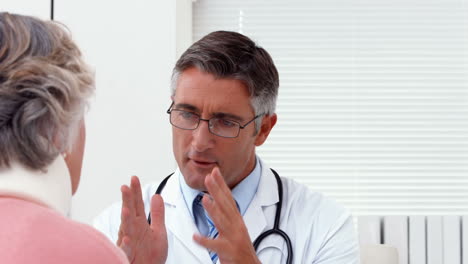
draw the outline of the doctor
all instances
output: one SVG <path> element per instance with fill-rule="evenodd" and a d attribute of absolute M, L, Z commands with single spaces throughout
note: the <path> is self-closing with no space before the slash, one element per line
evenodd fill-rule
<path fill-rule="evenodd" d="M 138 177 L 132 177 L 130 185 L 121 187 L 123 202 L 111 206 L 95 219 L 95 226 L 124 250 L 132 263 L 293 263 L 348 264 L 359 263 L 358 246 L 350 214 L 341 206 L 291 179 L 281 177 L 255 154 L 255 148 L 263 144 L 277 121 L 275 109 L 279 83 L 278 72 L 269 54 L 244 35 L 232 32 L 220 31 L 211 33 L 192 45 L 177 62 L 172 75 L 172 101 L 167 113 L 173 128 L 173 152 L 179 168 L 163 183 L 150 184 L 141 190 Z M 263 233 L 274 228 L 277 212 L 277 223 L 279 231 L 267 236 L 254 247 L 253 242 Z"/>

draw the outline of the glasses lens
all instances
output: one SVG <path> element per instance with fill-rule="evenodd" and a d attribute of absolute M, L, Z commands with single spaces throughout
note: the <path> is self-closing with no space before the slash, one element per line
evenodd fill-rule
<path fill-rule="evenodd" d="M 234 138 L 238 136 L 240 129 L 240 124 L 234 121 L 224 119 L 214 118 L 209 119 L 209 130 L 211 133 L 221 137 Z M 193 130 L 197 128 L 200 121 L 200 117 L 196 114 L 188 111 L 174 109 L 170 111 L 170 122 L 172 125 L 181 129 L 189 130 Z"/>
<path fill-rule="evenodd" d="M 199 116 L 191 112 L 179 110 L 172 110 L 170 114 L 170 120 L 171 124 L 179 128 L 184 129 L 194 129 L 197 127 L 199 120 Z"/>
<path fill-rule="evenodd" d="M 240 128 L 240 124 L 236 122 L 224 119 L 212 118 L 211 120 L 210 118 L 210 123 L 209 128 L 212 133 L 223 137 L 230 137 L 230 138 L 238 136 Z"/>

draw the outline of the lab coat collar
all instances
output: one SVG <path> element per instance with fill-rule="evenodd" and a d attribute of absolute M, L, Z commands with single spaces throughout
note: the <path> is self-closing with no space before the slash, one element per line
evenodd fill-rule
<path fill-rule="evenodd" d="M 259 206 L 268 206 L 276 204 L 279 200 L 278 190 L 278 186 L 276 181 L 275 176 L 268 165 L 260 159 L 262 170 L 261 177 L 257 192 L 254 199 L 259 199 Z"/>
<path fill-rule="evenodd" d="M 261 160 L 260 160 L 262 168 L 261 179 L 258 187 L 257 192 L 252 201 L 244 216 L 245 223 L 249 223 L 247 227 L 251 241 L 253 241 L 263 232 L 267 225 L 267 216 L 265 215 L 264 208 L 275 205 L 279 200 L 278 191 L 278 186 L 274 175 L 269 166 Z"/>
<path fill-rule="evenodd" d="M 65 216 L 69 215 L 72 194 L 71 187 L 71 181 L 68 168 L 63 158 L 59 155 L 44 171 L 38 171 L 29 169 L 16 162 L 11 164 L 10 168 L 0 169 L 0 195 L 16 197 L 37 202 L 53 209 Z"/>
<path fill-rule="evenodd" d="M 161 193 L 162 196 L 166 205 L 175 206 L 177 205 L 180 198 L 184 199 L 183 198 L 180 188 L 179 183 L 180 175 L 181 173 L 179 169 L 177 168 L 173 175 L 171 176 L 170 177 Z"/>

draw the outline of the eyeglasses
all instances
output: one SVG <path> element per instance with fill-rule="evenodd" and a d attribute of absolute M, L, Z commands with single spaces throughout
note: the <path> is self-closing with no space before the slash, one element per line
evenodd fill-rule
<path fill-rule="evenodd" d="M 208 119 L 202 119 L 198 114 L 188 111 L 176 109 L 171 109 L 174 104 L 174 101 L 166 112 L 170 115 L 170 123 L 174 126 L 181 129 L 188 130 L 194 130 L 198 128 L 200 121 L 204 121 L 208 122 L 208 128 L 211 133 L 218 136 L 228 138 L 236 138 L 239 134 L 241 129 L 243 129 L 263 114 L 255 116 L 255 117 L 243 125 L 235 121 L 215 117 Z"/>

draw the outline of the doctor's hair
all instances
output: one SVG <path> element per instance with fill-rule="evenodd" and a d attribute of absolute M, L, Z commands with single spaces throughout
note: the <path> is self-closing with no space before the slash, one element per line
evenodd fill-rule
<path fill-rule="evenodd" d="M 232 79 L 241 81 L 247 87 L 250 94 L 251 104 L 257 116 L 263 114 L 267 115 L 275 113 L 276 101 L 278 95 L 279 81 L 279 77 L 278 72 L 271 57 L 266 50 L 258 46 L 249 38 L 239 33 L 227 31 L 216 31 L 207 35 L 196 42 L 183 53 L 177 62 L 173 70 L 171 84 L 171 94 L 175 96 L 178 80 L 182 72 L 190 68 L 195 67 L 201 71 L 211 74 L 220 79 Z M 255 119 L 256 127 L 257 132 L 260 128 L 262 118 Z"/>
<path fill-rule="evenodd" d="M 37 170 L 43 170 L 63 152 L 71 149 L 77 135 L 78 128 L 88 104 L 88 100 L 94 91 L 94 74 L 82 60 L 80 51 L 71 38 L 67 29 L 61 24 L 51 21 L 45 21 L 32 17 L 0 12 L 0 169 L 10 167 L 13 162 L 17 162 L 30 169 Z"/>

